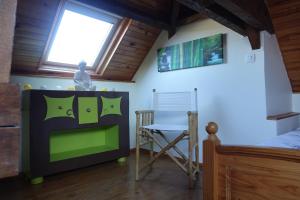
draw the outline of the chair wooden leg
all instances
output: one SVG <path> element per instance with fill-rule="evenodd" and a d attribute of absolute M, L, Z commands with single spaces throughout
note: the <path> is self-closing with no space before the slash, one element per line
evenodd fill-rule
<path fill-rule="evenodd" d="M 140 130 L 137 130 L 136 139 L 136 171 L 135 178 L 137 182 L 139 179 L 139 167 L 140 151 Z"/>
<path fill-rule="evenodd" d="M 189 187 L 192 188 L 193 188 L 194 184 L 193 171 L 193 146 L 191 138 L 191 136 L 189 136 L 189 140 L 187 141 L 189 141 L 188 156 L 188 163 L 189 161 L 188 168 L 189 183 Z"/>
<path fill-rule="evenodd" d="M 198 175 L 199 173 L 200 169 L 200 165 L 199 161 L 200 163 L 199 156 L 199 144 L 197 143 L 195 147 L 195 151 L 196 161 L 196 168 Z"/>
<path fill-rule="evenodd" d="M 150 152 L 150 159 L 152 159 L 154 155 L 154 146 L 153 137 L 152 139 L 149 135 Z"/>

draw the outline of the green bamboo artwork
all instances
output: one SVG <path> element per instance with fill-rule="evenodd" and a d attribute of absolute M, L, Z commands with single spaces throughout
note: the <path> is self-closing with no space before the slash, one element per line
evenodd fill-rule
<path fill-rule="evenodd" d="M 173 46 L 172 46 L 170 51 L 172 52 L 171 68 L 171 70 L 175 70 L 180 68 L 180 45 L 175 45 Z"/>
<path fill-rule="evenodd" d="M 157 61 L 158 67 L 159 72 L 171 71 L 181 69 L 199 67 L 220 64 L 224 63 L 223 52 L 224 51 L 223 44 L 224 34 L 217 34 L 217 35 L 186 42 L 179 44 L 158 49 L 157 55 L 158 57 Z"/>
<path fill-rule="evenodd" d="M 189 42 L 187 42 L 183 43 L 183 68 L 185 67 L 187 68 L 192 67 L 193 63 L 193 42 L 191 41 Z"/>
<path fill-rule="evenodd" d="M 197 39 L 199 40 L 194 40 L 193 43 L 194 44 L 193 47 L 194 56 L 193 57 L 193 62 L 191 67 L 203 66 L 204 65 L 203 48 L 203 40 L 201 39 Z"/>

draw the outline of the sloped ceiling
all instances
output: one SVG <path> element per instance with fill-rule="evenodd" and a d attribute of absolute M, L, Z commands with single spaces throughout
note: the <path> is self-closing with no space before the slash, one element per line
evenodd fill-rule
<path fill-rule="evenodd" d="M 51 29 L 60 1 L 61 0 L 19 0 L 18 5 L 13 52 L 12 67 L 12 74 L 57 76 L 64 77 L 73 77 L 72 73 L 47 72 L 38 70 L 40 63 Z M 102 76 L 93 76 L 93 78 L 102 79 L 124 81 L 130 81 L 160 33 L 160 29 L 152 27 L 143 23 L 133 20 L 129 27 L 120 44 L 116 50 L 105 71 Z M 155 6 L 155 4 L 148 5 L 142 1 L 138 3 L 148 7 Z"/>
<path fill-rule="evenodd" d="M 270 13 L 273 23 L 275 31 L 279 44 L 285 64 L 290 81 L 294 92 L 300 92 L 300 0 L 268 0 L 268 5 Z"/>
<path fill-rule="evenodd" d="M 112 12 L 127 18 L 135 19 L 128 23 L 124 36 L 115 50 L 111 55 L 104 65 L 100 65 L 101 70 L 97 69 L 95 73 L 92 73 L 93 78 L 98 79 L 125 81 L 131 81 L 138 68 L 159 35 L 162 29 L 168 31 L 170 38 L 176 33 L 176 29 L 179 25 L 190 23 L 196 20 L 209 17 L 242 35 L 247 36 L 253 49 L 261 48 L 259 31 L 265 30 L 273 34 L 273 26 L 265 3 L 261 0 L 211 0 L 205 1 L 183 0 L 77 0 L 77 1 Z M 59 5 L 62 0 L 19 0 L 18 5 L 13 54 L 13 60 L 12 73 L 17 74 L 57 76 L 72 77 L 73 73 L 43 71 L 39 69 L 43 53 L 46 46 Z M 274 0 L 274 2 L 280 2 L 280 0 Z M 297 0 L 287 0 L 296 2 Z"/>

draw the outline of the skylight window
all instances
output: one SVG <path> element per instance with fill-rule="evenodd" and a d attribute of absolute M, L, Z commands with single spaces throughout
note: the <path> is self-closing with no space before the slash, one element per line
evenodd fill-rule
<path fill-rule="evenodd" d="M 52 33 L 51 44 L 50 43 L 46 53 L 44 64 L 56 65 L 77 66 L 79 62 L 84 60 L 87 64 L 88 67 L 95 67 L 105 48 L 108 44 L 114 31 L 114 27 L 119 20 L 119 18 L 109 14 L 104 11 L 97 10 L 72 1 L 66 3 L 60 14 L 60 19 L 56 24 L 56 29 L 55 33 Z"/>

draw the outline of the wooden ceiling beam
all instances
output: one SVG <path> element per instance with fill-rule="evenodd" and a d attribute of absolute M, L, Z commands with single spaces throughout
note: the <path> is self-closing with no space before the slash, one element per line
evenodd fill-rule
<path fill-rule="evenodd" d="M 180 3 L 200 13 L 204 13 L 205 14 L 216 21 L 225 26 L 244 36 L 248 36 L 252 49 L 259 49 L 261 45 L 260 38 L 260 33 L 259 29 L 254 27 L 250 24 L 247 23 L 234 14 L 230 11 L 223 7 L 222 7 L 221 3 L 217 4 L 217 0 L 195 0 L 197 1 L 189 0 L 176 0 Z M 230 0 L 225 0 L 228 1 L 232 1 Z M 236 0 L 231 0 L 234 1 Z"/>
<path fill-rule="evenodd" d="M 177 22 L 179 14 L 180 8 L 180 4 L 175 0 L 173 0 L 172 3 L 171 18 L 170 20 L 171 28 L 168 32 L 168 37 L 170 38 L 175 35 L 177 26 Z"/>
<path fill-rule="evenodd" d="M 251 46 L 253 50 L 254 49 L 259 49 L 261 46 L 260 33 L 261 32 L 256 29 L 250 26 L 249 25 L 246 29 L 248 38 Z"/>
<path fill-rule="evenodd" d="M 240 18 L 241 19 L 249 25 L 257 29 L 262 30 L 267 30 L 270 34 L 274 33 L 274 31 L 272 23 L 270 16 L 268 12 L 268 9 L 264 1 L 260 0 L 250 0 L 252 1 L 246 0 L 209 0 L 210 2 L 214 1 L 217 4 L 221 6 Z"/>
<path fill-rule="evenodd" d="M 137 8 L 130 4 L 126 1 L 122 0 L 78 0 L 79 2 L 98 8 L 118 15 L 136 20 L 160 29 L 168 30 L 172 29 L 171 25 L 170 25 L 168 17 L 164 13 L 160 14 L 155 13 L 153 14 L 147 12 Z"/>
<path fill-rule="evenodd" d="M 198 13 L 196 14 L 194 14 L 190 16 L 184 18 L 177 21 L 177 26 L 180 26 L 192 23 L 199 20 L 207 19 L 207 17 L 202 14 Z"/>
<path fill-rule="evenodd" d="M 199 0 L 195 1 L 191 0 L 176 0 L 180 3 L 191 9 L 196 11 L 202 14 L 204 14 L 210 18 L 231 29 L 240 34 L 245 36 L 247 35 L 245 26 L 244 22 L 234 15 L 222 7 L 208 0 Z"/>

